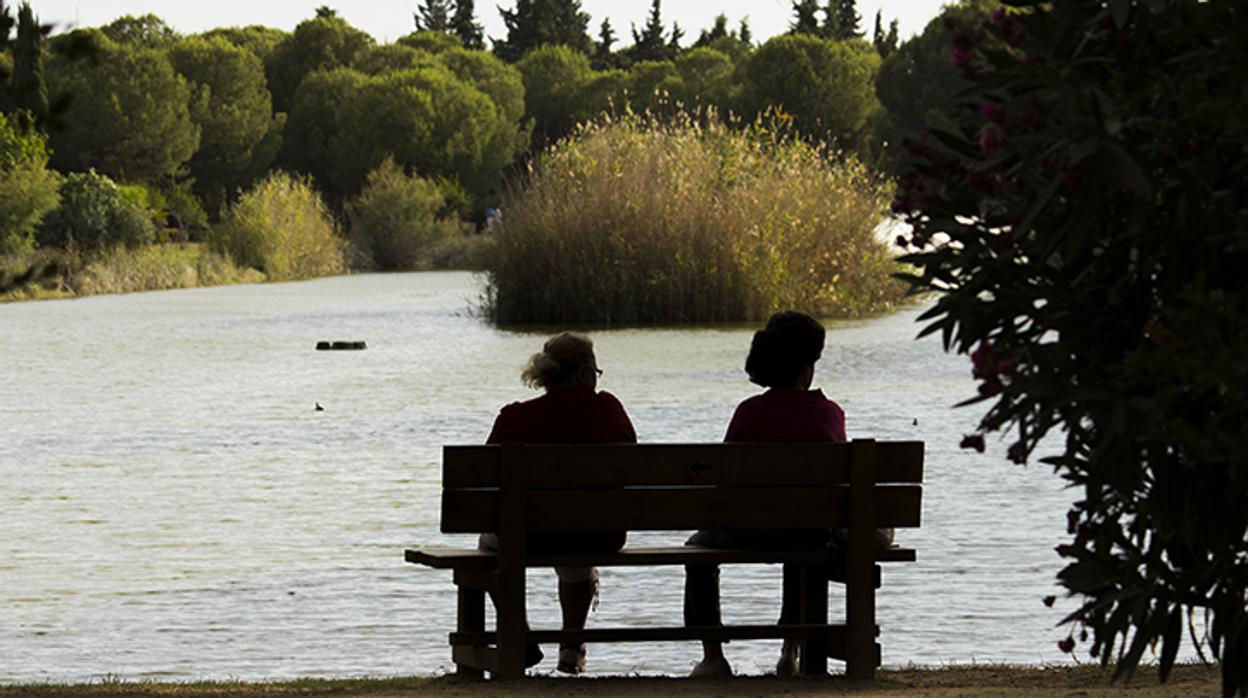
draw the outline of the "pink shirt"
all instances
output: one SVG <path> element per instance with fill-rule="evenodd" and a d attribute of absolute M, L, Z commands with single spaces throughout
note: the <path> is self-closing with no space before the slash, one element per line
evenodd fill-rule
<path fill-rule="evenodd" d="M 814 441 L 846 441 L 845 420 L 842 408 L 836 403 L 826 398 L 821 390 L 771 389 L 766 392 L 746 399 L 737 406 L 724 438 L 724 442 L 791 442 Z"/>

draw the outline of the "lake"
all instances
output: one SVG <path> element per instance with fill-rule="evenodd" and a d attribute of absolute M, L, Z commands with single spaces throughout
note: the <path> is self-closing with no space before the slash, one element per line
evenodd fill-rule
<path fill-rule="evenodd" d="M 536 396 L 519 382 L 520 369 L 547 334 L 493 328 L 473 311 L 482 279 L 467 272 L 345 276 L 299 283 L 186 290 L 0 305 L 0 682 L 75 681 L 105 677 L 164 680 L 427 675 L 451 670 L 446 634 L 455 620 L 450 574 L 403 563 L 403 548 L 418 543 L 471 544 L 474 539 L 438 534 L 441 444 L 483 442 L 501 404 Z M 886 565 L 878 612 L 885 665 L 1003 662 L 1029 664 L 1069 662 L 1055 645 L 1067 632 L 1055 627 L 1073 602 L 1041 603 L 1056 587 L 1067 504 L 1076 497 L 1046 465 L 1011 465 L 992 438 L 986 456 L 957 448 L 980 412 L 951 406 L 975 392 L 968 358 L 944 354 L 937 340 L 916 341 L 918 307 L 886 317 L 828 324 L 827 346 L 814 382 L 846 410 L 849 437 L 925 440 L 928 448 L 922 529 L 899 531 L 899 543 L 918 549 L 918 563 Z M 736 403 L 756 392 L 742 370 L 754 325 L 592 331 L 604 376 L 599 385 L 622 399 L 642 441 L 719 441 Z M 589 625 L 621 625 L 680 617 L 683 569 L 604 569 L 601 602 Z M 590 646 L 590 673 L 685 674 L 700 654 L 697 644 Z M 730 621 L 772 622 L 779 610 L 779 568 L 729 566 L 723 573 L 724 616 Z M 553 571 L 534 570 L 529 585 L 534 626 L 555 626 L 559 620 Z M 773 669 L 779 642 L 733 642 L 726 651 L 738 673 L 763 673 Z M 366 352 L 317 352 L 318 340 L 364 340 Z M 681 534 L 633 534 L 634 543 L 663 544 L 683 541 Z M 833 588 L 833 615 L 842 611 L 843 595 Z M 537 671 L 554 672 L 554 650 Z"/>

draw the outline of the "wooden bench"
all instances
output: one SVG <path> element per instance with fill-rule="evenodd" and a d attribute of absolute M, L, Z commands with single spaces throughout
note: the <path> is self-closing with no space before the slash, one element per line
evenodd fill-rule
<path fill-rule="evenodd" d="M 450 635 L 453 661 L 463 676 L 506 678 L 523 676 L 526 643 L 587 643 L 796 638 L 804 642 L 801 673 L 826 674 L 828 657 L 844 660 L 849 678 L 871 679 L 880 663 L 874 592 L 881 582 L 878 562 L 915 560 L 915 550 L 900 548 L 876 549 L 874 529 L 920 526 L 923 443 L 856 440 L 850 443 L 531 445 L 446 446 L 444 450 L 441 530 L 446 533 L 498 533 L 499 552 L 431 547 L 406 550 L 406 561 L 452 571 L 458 594 L 457 628 Z M 557 566 L 632 566 L 787 562 L 802 565 L 801 624 L 685 627 L 679 610 L 674 610 L 670 628 L 589 628 L 578 631 L 527 628 L 525 568 Z M 542 555 L 526 552 L 527 532 L 644 531 L 689 531 L 699 529 L 798 529 L 802 528 L 849 529 L 846 549 L 765 550 L 694 547 L 629 547 L 614 553 Z M 846 617 L 843 623 L 828 623 L 828 580 L 846 585 Z M 497 630 L 485 629 L 486 594 L 495 597 Z"/>

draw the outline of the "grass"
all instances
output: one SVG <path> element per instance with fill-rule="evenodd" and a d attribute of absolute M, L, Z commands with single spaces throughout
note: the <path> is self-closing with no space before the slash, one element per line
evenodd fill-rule
<path fill-rule="evenodd" d="M 111 679 L 79 684 L 31 684 L 0 686 L 0 698 L 31 696 L 38 698 L 89 698 L 123 696 L 211 698 L 222 696 L 254 697 L 271 696 L 575 696 L 636 696 L 640 698 L 669 695 L 720 696 L 800 695 L 811 696 L 1045 696 L 1127 696 L 1149 698 L 1177 695 L 1192 696 L 1219 696 L 1218 667 L 1196 664 L 1177 665 L 1168 684 L 1158 684 L 1153 669 L 1143 666 L 1130 683 L 1109 684 L 1110 670 L 1097 666 L 1026 667 L 1003 665 L 955 665 L 938 668 L 913 667 L 880 671 L 875 682 L 850 682 L 838 676 L 814 679 L 780 679 L 763 676 L 704 681 L 656 677 L 531 678 L 521 681 L 475 683 L 462 681 L 453 676 L 364 679 L 299 680 L 274 682 L 201 682 L 179 683 L 134 682 Z"/>
<path fill-rule="evenodd" d="M 636 114 L 588 125 L 546 152 L 504 207 L 505 221 L 486 266 L 490 277 L 484 309 L 498 323 L 636 325 L 752 321 L 781 309 L 800 309 L 822 317 L 859 317 L 890 309 L 902 298 L 903 286 L 890 277 L 897 268 L 888 247 L 873 235 L 888 202 L 888 188 L 855 159 L 790 137 L 775 123 L 759 121 L 749 128 L 728 128 L 712 116 L 681 114 L 669 121 Z"/>
<path fill-rule="evenodd" d="M 238 267 L 227 258 L 198 244 L 167 244 L 144 246 L 132 249 L 120 247 L 92 254 L 57 251 L 41 252 L 0 258 L 0 273 L 14 273 L 32 266 L 50 264 L 55 265 L 56 273 L 40 282 L 24 286 L 0 295 L 0 302 L 62 298 L 93 295 L 258 282 L 265 280 L 265 276 L 258 271 Z"/>

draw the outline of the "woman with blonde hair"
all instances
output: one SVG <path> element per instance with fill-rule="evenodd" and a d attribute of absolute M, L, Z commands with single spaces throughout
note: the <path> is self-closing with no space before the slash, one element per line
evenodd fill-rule
<path fill-rule="evenodd" d="M 541 351 L 532 356 L 522 374 L 522 380 L 531 387 L 544 389 L 544 395 L 504 406 L 497 416 L 486 443 L 636 443 L 635 430 L 621 403 L 609 392 L 597 390 L 597 381 L 602 372 L 598 367 L 591 340 L 583 335 L 565 332 L 550 338 Z M 559 595 L 564 629 L 583 629 L 589 612 L 597 596 L 598 572 L 593 567 L 558 567 Z M 619 550 L 625 542 L 626 531 L 576 534 L 530 534 L 526 543 L 530 552 L 594 552 Z M 561 645 L 557 670 L 578 675 L 585 670 L 586 648 L 582 645 Z M 497 537 L 486 533 L 480 542 L 484 549 L 497 549 Z M 542 655 L 535 646 L 529 652 L 529 665 L 538 664 Z"/>

